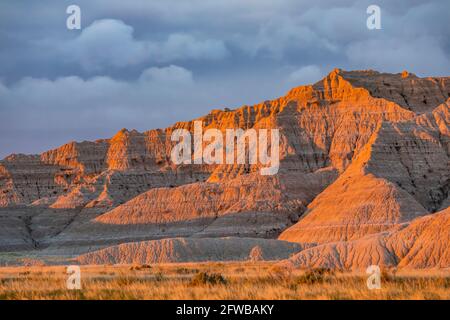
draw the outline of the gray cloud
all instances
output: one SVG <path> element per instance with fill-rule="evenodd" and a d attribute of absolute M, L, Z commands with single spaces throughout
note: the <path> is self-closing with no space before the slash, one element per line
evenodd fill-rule
<path fill-rule="evenodd" d="M 94 21 L 91 25 L 82 30 L 80 36 L 61 45 L 62 55 L 77 62 L 82 66 L 87 69 L 101 70 L 105 67 L 124 67 L 141 63 L 148 58 L 149 53 L 146 43 L 133 39 L 133 27 L 127 25 L 120 20 L 106 19 L 104 20 Z"/>
<path fill-rule="evenodd" d="M 446 0 L 378 0 L 382 15 L 382 30 L 369 31 L 366 27 L 366 9 L 372 0 L 322 0 L 313 2 L 305 0 L 188 0 L 184 1 L 170 0 L 77 0 L 82 12 L 82 31 L 66 30 L 66 7 L 74 2 L 69 0 L 16 1 L 4 0 L 0 2 L 0 132 L 0 157 L 12 152 L 38 152 L 73 139 L 93 139 L 111 135 L 122 127 L 136 128 L 140 130 L 165 126 L 177 120 L 191 119 L 218 107 L 234 107 L 280 96 L 292 87 L 313 82 L 335 67 L 347 69 L 373 69 L 395 72 L 407 69 L 421 76 L 446 75 L 450 74 L 450 29 L 447 22 L 450 3 Z"/>
<path fill-rule="evenodd" d="M 129 82 L 113 79 L 109 77 L 95 77 L 85 80 L 76 76 L 64 77 L 54 80 L 30 78 L 25 78 L 11 87 L 0 86 L 0 98 L 2 121 L 0 143 L 3 147 L 5 137 L 11 136 L 11 132 L 21 132 L 24 139 L 33 139 L 34 133 L 43 131 L 60 132 L 60 134 L 49 141 L 42 141 L 44 145 L 57 141 L 61 143 L 74 138 L 67 135 L 77 131 L 82 132 L 86 129 L 89 133 L 86 137 L 92 138 L 91 133 L 93 128 L 103 132 L 114 133 L 107 129 L 112 128 L 117 130 L 128 125 L 142 130 L 158 122 L 167 125 L 167 114 L 170 113 L 186 117 L 189 113 L 186 104 L 179 104 L 180 100 L 175 93 L 186 96 L 196 87 L 191 72 L 181 67 L 171 65 L 163 68 L 154 67 L 144 70 L 139 78 L 134 81 Z M 32 149 L 39 152 L 40 147 Z"/>
<path fill-rule="evenodd" d="M 159 118 L 158 108 L 177 108 L 174 113 L 182 113 L 183 106 L 177 106 L 178 98 L 172 94 L 177 92 L 186 94 L 192 90 L 195 84 L 190 71 L 178 66 L 171 65 L 166 67 L 158 68 L 154 67 L 144 70 L 139 78 L 130 82 L 118 80 L 103 76 L 94 77 L 85 80 L 77 76 L 63 77 L 55 80 L 31 78 L 25 78 L 11 87 L 0 88 L 3 92 L 0 98 L 2 106 L 3 123 L 2 130 L 26 125 L 28 129 L 38 129 L 48 125 L 58 129 L 69 128 L 84 128 L 95 123 L 96 126 L 109 125 L 111 120 L 116 123 L 130 119 L 142 118 L 134 112 L 142 111 L 146 108 L 155 108 L 155 112 L 147 113 L 147 118 Z M 79 121 L 57 121 L 60 120 L 71 120 L 76 119 Z M 21 121 L 14 121 L 16 117 Z M 98 122 L 99 117 L 103 120 Z"/>
<path fill-rule="evenodd" d="M 358 68 L 371 68 L 388 72 L 397 72 L 403 70 L 408 70 L 422 75 L 426 75 L 430 74 L 443 76 L 448 75 L 450 68 L 450 62 L 448 54 L 445 53 L 435 38 L 429 37 L 418 37 L 414 39 L 406 41 L 396 38 L 371 39 L 355 43 L 349 45 L 346 51 L 347 56 L 351 64 Z"/>
<path fill-rule="evenodd" d="M 235 38 L 237 45 L 242 47 L 242 49 L 253 57 L 260 54 L 269 56 L 278 60 L 283 59 L 288 51 L 298 51 L 305 50 L 307 51 L 322 50 L 329 52 L 333 52 L 337 51 L 337 47 L 332 44 L 328 39 L 321 37 L 307 26 L 302 25 L 300 23 L 290 19 L 277 19 L 268 21 L 261 25 L 256 35 L 242 35 Z"/>
<path fill-rule="evenodd" d="M 162 41 L 144 41 L 135 39 L 133 34 L 134 30 L 131 26 L 125 24 L 123 21 L 111 19 L 102 19 L 94 22 L 83 30 L 78 37 L 70 41 L 64 42 L 60 45 L 62 55 L 68 59 L 78 63 L 87 70 L 101 70 L 108 67 L 114 67 L 118 68 L 140 64 L 146 61 L 155 63 L 179 60 L 200 59 L 210 59 L 214 60 L 226 57 L 227 51 L 222 41 L 211 39 L 200 40 L 189 34 L 177 33 L 169 34 L 166 40 Z"/>
<path fill-rule="evenodd" d="M 288 77 L 287 81 L 291 84 L 296 84 L 301 83 L 308 84 L 312 84 L 318 81 L 324 76 L 324 72 L 317 66 L 313 65 L 309 65 L 309 66 L 302 67 L 292 72 Z"/>

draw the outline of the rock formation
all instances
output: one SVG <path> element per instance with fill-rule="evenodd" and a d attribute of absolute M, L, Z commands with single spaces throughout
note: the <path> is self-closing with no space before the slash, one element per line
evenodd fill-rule
<path fill-rule="evenodd" d="M 366 236 L 358 240 L 334 242 L 316 246 L 302 251 L 283 263 L 303 268 L 320 267 L 346 269 L 366 269 L 369 265 L 390 266 L 397 266 L 401 268 L 415 269 L 434 268 L 450 268 L 450 251 L 448 247 L 450 243 L 450 208 L 440 212 L 416 219 L 406 225 L 399 226 L 391 231 Z"/>
<path fill-rule="evenodd" d="M 170 159 L 172 147 L 171 134 L 176 128 L 194 132 L 194 121 L 180 122 L 168 128 L 151 130 L 143 133 L 122 129 L 113 138 L 91 142 L 73 142 L 39 155 L 12 155 L 0 161 L 0 224 L 0 237 L 4 250 L 43 250 L 48 253 L 63 252 L 72 255 L 122 243 L 166 238 L 189 237 L 193 239 L 231 236 L 236 237 L 280 238 L 310 248 L 299 253 L 323 254 L 322 250 L 347 250 L 350 245 L 362 252 L 365 245 L 376 247 L 381 234 L 392 234 L 413 221 L 420 221 L 449 206 L 450 104 L 450 78 L 421 78 L 409 73 L 390 74 L 373 71 L 345 71 L 337 69 L 315 84 L 294 88 L 281 98 L 235 109 L 215 110 L 196 121 L 202 121 L 204 129 L 278 129 L 280 133 L 280 168 L 276 176 L 259 175 L 260 164 L 176 165 Z M 386 261 L 401 262 L 388 255 Z M 313 264 L 315 259 L 300 258 Z M 427 262 L 421 265 L 432 266 Z"/>
<path fill-rule="evenodd" d="M 281 234 L 280 239 L 299 242 L 320 243 L 356 239 L 368 234 L 390 229 L 397 224 L 410 221 L 416 217 L 439 209 L 448 196 L 450 181 L 448 142 L 448 128 L 449 106 L 448 102 L 439 106 L 431 113 L 422 115 L 410 120 L 397 123 L 382 123 L 362 150 L 342 175 L 310 204 L 307 211 L 299 222 Z"/>

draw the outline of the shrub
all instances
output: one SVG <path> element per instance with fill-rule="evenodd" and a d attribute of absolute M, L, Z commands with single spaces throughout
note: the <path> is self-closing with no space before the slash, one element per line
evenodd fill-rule
<path fill-rule="evenodd" d="M 164 274 L 160 271 L 158 272 L 154 275 L 155 281 L 160 282 L 165 280 L 165 278 Z"/>
<path fill-rule="evenodd" d="M 387 282 L 391 282 L 395 281 L 396 272 L 397 272 L 396 268 L 392 267 L 386 267 L 381 270 L 381 280 Z"/>
<path fill-rule="evenodd" d="M 179 268 L 178 268 L 174 271 L 178 274 L 186 274 L 197 273 L 200 271 L 197 269 L 192 269 L 181 267 Z"/>
<path fill-rule="evenodd" d="M 314 268 L 316 269 L 312 269 L 306 270 L 304 274 L 297 278 L 297 283 L 302 284 L 310 284 L 323 283 L 325 280 L 327 276 L 331 276 L 335 274 L 334 273 L 333 270 L 325 268 Z"/>
<path fill-rule="evenodd" d="M 131 266 L 130 269 L 132 271 L 134 270 L 139 271 L 147 269 L 151 269 L 152 267 L 150 265 L 144 264 L 143 265 L 139 265 Z"/>
<path fill-rule="evenodd" d="M 196 286 L 201 285 L 211 285 L 226 284 L 227 282 L 225 278 L 220 274 L 214 273 L 209 274 L 205 272 L 198 272 L 191 280 L 190 285 Z"/>
<path fill-rule="evenodd" d="M 290 281 L 292 276 L 293 269 L 291 265 L 278 264 L 273 266 L 272 266 L 269 273 L 271 278 L 276 282 L 285 281 Z"/>

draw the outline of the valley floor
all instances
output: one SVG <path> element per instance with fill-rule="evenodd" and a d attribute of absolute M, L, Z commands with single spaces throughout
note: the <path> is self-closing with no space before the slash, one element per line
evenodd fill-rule
<path fill-rule="evenodd" d="M 0 299 L 446 299 L 450 299 L 450 270 L 404 271 L 386 270 L 382 271 L 381 289 L 369 290 L 366 284 L 368 275 L 364 273 L 346 272 L 336 272 L 322 269 L 298 270 L 290 270 L 272 262 L 210 262 L 199 263 L 135 265 L 81 266 L 81 290 L 67 290 L 67 277 L 66 266 L 0 267 Z"/>

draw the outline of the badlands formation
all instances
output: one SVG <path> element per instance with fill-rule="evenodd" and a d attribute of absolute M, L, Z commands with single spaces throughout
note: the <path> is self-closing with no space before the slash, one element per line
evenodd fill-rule
<path fill-rule="evenodd" d="M 247 260 L 257 248 L 261 259 L 274 260 L 297 267 L 324 267 L 344 269 L 363 269 L 373 264 L 415 269 L 450 267 L 450 169 L 450 77 L 421 78 L 407 72 L 390 74 L 373 71 L 345 71 L 336 69 L 319 82 L 292 89 L 285 97 L 233 110 L 215 110 L 200 119 L 205 129 L 278 129 L 280 134 L 280 165 L 278 173 L 272 176 L 260 176 L 260 165 L 238 164 L 209 165 L 205 164 L 175 165 L 170 158 L 172 148 L 171 133 L 177 129 L 194 130 L 194 121 L 180 122 L 168 128 L 140 132 L 123 129 L 110 139 L 68 144 L 39 155 L 11 155 L 0 162 L 0 263 L 21 263 L 19 257 L 33 257 L 49 263 L 75 261 L 88 264 Z"/>

